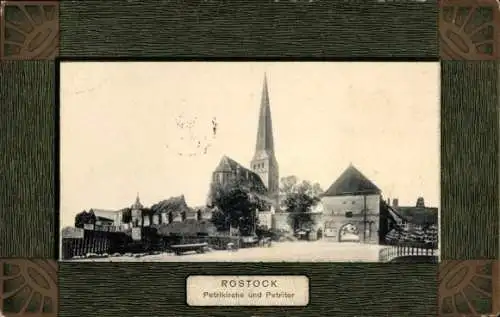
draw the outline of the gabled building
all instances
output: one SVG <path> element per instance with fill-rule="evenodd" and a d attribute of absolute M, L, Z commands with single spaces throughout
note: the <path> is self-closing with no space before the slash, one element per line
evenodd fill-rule
<path fill-rule="evenodd" d="M 393 199 L 391 207 L 397 211 L 398 211 L 401 216 L 410 223 L 416 225 L 424 226 L 433 224 L 436 225 L 438 224 L 438 207 L 430 207 L 425 205 L 424 197 L 419 197 L 415 205 L 413 206 L 400 206 L 397 198 Z"/>
<path fill-rule="evenodd" d="M 344 228 L 356 227 L 360 233 L 359 235 L 361 240 L 368 243 L 378 243 L 378 230 L 380 223 L 380 212 L 381 190 L 351 163 L 347 168 L 332 184 L 321 196 L 321 201 L 323 210 L 322 223 L 323 235 L 327 238 L 332 238 L 339 241 L 343 239 L 342 235 L 345 231 Z"/>
<path fill-rule="evenodd" d="M 220 161 L 218 165 L 214 171 L 212 175 L 212 183 L 224 186 L 233 182 L 237 182 L 241 185 L 252 191 L 255 191 L 264 194 L 268 192 L 266 187 L 260 176 L 252 170 L 248 169 L 241 164 L 232 159 L 227 156 L 223 156 Z"/>
<path fill-rule="evenodd" d="M 344 215 L 347 211 L 357 215 L 366 209 L 369 214 L 378 214 L 379 206 L 381 195 L 381 190 L 370 180 L 357 169 L 354 165 L 350 164 L 347 169 L 343 172 L 321 196 L 321 199 L 325 212 L 335 215 Z"/>
<path fill-rule="evenodd" d="M 223 156 L 220 161 L 217 167 L 212 174 L 212 183 L 211 183 L 207 200 L 207 205 L 212 207 L 214 203 L 212 200 L 213 192 L 215 186 L 224 186 L 236 183 L 249 193 L 264 202 L 272 205 L 275 201 L 270 197 L 267 189 L 260 176 L 256 173 L 227 156 Z"/>
<path fill-rule="evenodd" d="M 185 220 L 189 217 L 195 212 L 187 205 L 184 195 L 180 195 L 163 200 L 153 205 L 151 209 L 156 217 L 158 217 L 158 222 L 161 224 L 168 224 L 174 222 L 181 222 Z"/>

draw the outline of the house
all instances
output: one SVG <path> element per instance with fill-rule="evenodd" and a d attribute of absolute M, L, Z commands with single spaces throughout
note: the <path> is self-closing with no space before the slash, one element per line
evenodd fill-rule
<path fill-rule="evenodd" d="M 378 230 L 380 223 L 380 210 L 381 190 L 351 163 L 347 168 L 332 184 L 321 196 L 321 208 L 323 209 L 320 228 L 322 227 L 324 238 L 332 238 L 338 241 L 342 241 L 342 235 L 346 232 L 344 228 L 350 228 L 354 227 L 361 232 L 360 239 L 369 243 L 378 243 Z"/>

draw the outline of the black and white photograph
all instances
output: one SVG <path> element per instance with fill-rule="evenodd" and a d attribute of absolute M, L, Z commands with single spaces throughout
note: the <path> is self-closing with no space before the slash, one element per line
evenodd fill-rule
<path fill-rule="evenodd" d="M 246 62 L 96 61 L 59 61 L 60 257 L 61 261 L 143 262 L 439 262 L 440 162 L 440 67 L 439 62 Z"/>

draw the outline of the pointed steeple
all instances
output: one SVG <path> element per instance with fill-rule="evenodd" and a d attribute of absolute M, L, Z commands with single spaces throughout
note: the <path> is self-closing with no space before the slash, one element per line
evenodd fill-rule
<path fill-rule="evenodd" d="M 277 194 L 279 190 L 279 172 L 278 163 L 275 154 L 272 123 L 270 105 L 269 94 L 266 74 L 264 74 L 264 78 L 259 115 L 258 127 L 255 153 L 250 164 L 252 169 L 261 179 L 268 190 L 270 196 L 273 200 L 277 198 Z"/>
<path fill-rule="evenodd" d="M 272 155 L 274 152 L 274 145 L 271 114 L 268 87 L 267 80 L 267 76 L 268 75 L 264 74 L 264 80 L 260 107 L 258 128 L 256 146 L 256 154 L 264 152 L 269 155 Z"/>
<path fill-rule="evenodd" d="M 140 201 L 139 194 L 138 192 L 136 198 L 136 199 L 134 204 L 133 204 L 131 208 L 136 210 L 139 209 L 143 208 L 143 206 Z"/>

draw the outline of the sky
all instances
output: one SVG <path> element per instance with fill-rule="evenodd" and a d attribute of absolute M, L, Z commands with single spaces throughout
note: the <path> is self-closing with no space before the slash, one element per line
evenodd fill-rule
<path fill-rule="evenodd" d="M 351 163 L 380 188 L 384 198 L 399 198 L 399 205 L 414 205 L 418 196 L 424 196 L 426 205 L 439 207 L 440 171 L 439 117 L 440 107 L 440 68 L 437 62 L 113 62 L 63 62 L 61 66 L 60 131 L 61 227 L 71 226 L 77 213 L 91 208 L 117 210 L 132 205 L 138 193 L 143 204 L 148 206 L 170 197 L 184 194 L 189 206 L 199 206 L 205 204 L 211 175 L 222 156 L 226 155 L 248 167 L 254 153 L 261 94 L 265 73 L 268 81 L 276 157 L 278 161 L 280 177 L 295 175 L 301 179 L 318 182 L 325 191 Z M 217 125 L 213 134 L 213 119 Z"/>

